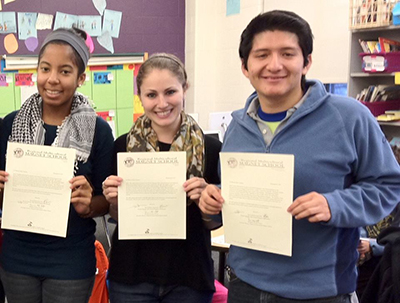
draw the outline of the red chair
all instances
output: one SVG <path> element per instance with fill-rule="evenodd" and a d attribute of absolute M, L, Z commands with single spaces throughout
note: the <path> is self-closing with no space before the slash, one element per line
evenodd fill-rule
<path fill-rule="evenodd" d="M 102 244 L 97 240 L 95 242 L 96 264 L 96 274 L 94 286 L 92 292 L 92 294 L 90 298 L 89 303 L 109 303 L 109 297 L 107 285 L 107 274 L 109 263 L 107 256 Z"/>

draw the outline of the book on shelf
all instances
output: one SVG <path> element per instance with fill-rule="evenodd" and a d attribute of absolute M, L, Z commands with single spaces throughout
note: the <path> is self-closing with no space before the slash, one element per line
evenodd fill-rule
<path fill-rule="evenodd" d="M 368 48 L 370 53 L 377 53 L 381 52 L 379 50 L 379 45 L 378 41 L 366 41 Z"/>
<path fill-rule="evenodd" d="M 400 86 L 396 85 L 371 85 L 361 91 L 357 96 L 356 99 L 360 101 L 367 102 L 387 101 L 400 100 Z"/>
<path fill-rule="evenodd" d="M 382 52 L 389 52 L 400 51 L 400 41 L 398 41 L 391 39 L 382 37 L 378 37 L 379 44 Z"/>
<path fill-rule="evenodd" d="M 379 121 L 395 121 L 400 120 L 400 110 L 388 110 L 383 114 L 378 116 L 377 119 Z"/>
<path fill-rule="evenodd" d="M 367 44 L 366 41 L 360 39 L 358 40 L 364 54 L 365 53 L 369 53 L 369 49 Z"/>
<path fill-rule="evenodd" d="M 391 86 L 386 86 L 381 89 L 376 96 L 374 101 L 387 101 L 400 100 L 400 86 L 394 85 L 389 85 Z"/>
<path fill-rule="evenodd" d="M 362 49 L 363 53 L 377 53 L 381 52 L 381 50 L 380 45 L 378 41 L 371 41 L 373 40 L 368 41 L 359 39 L 359 43 Z"/>
<path fill-rule="evenodd" d="M 398 41 L 391 39 L 383 37 L 378 37 L 378 40 L 364 40 L 360 39 L 358 40 L 363 52 L 366 53 L 371 53 L 392 52 L 400 51 L 400 41 Z"/>

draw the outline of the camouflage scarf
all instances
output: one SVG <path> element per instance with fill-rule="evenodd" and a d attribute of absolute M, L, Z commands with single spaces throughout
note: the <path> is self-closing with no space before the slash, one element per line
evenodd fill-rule
<path fill-rule="evenodd" d="M 366 226 L 367 236 L 369 238 L 377 238 L 381 231 L 389 227 L 391 224 L 394 218 L 395 213 L 395 209 L 391 214 L 384 218 L 382 220 L 375 224 Z"/>
<path fill-rule="evenodd" d="M 169 151 L 186 151 L 187 162 L 187 179 L 194 177 L 202 178 L 204 171 L 205 154 L 204 143 L 204 136 L 202 130 L 192 117 L 182 112 L 181 114 L 182 120 L 180 128 L 174 138 Z M 127 135 L 127 152 L 160 152 L 157 135 L 151 126 L 151 121 L 146 115 L 139 117 Z M 193 202 L 188 199 L 188 206 Z"/>

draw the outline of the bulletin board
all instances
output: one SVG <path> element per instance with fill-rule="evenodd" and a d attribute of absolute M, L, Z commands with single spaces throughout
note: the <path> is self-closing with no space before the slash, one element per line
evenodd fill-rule
<path fill-rule="evenodd" d="M 68 0 L 64 1 L 54 0 L 0 0 L 1 5 L 0 14 L 0 30 L 5 15 L 5 21 L 11 15 L 15 16 L 16 31 L 14 35 L 16 40 L 17 49 L 11 54 L 5 46 L 5 37 L 9 35 L 0 31 L 0 55 L 6 55 L 6 58 L 19 57 L 26 61 L 33 61 L 33 67 L 21 66 L 13 70 L 5 69 L 5 58 L 1 59 L 0 88 L 0 116 L 4 116 L 10 112 L 19 108 L 26 98 L 36 91 L 36 83 L 35 66 L 40 46 L 49 32 L 54 29 L 57 20 L 57 15 L 64 16 L 66 21 L 72 16 L 77 16 L 80 21 L 82 16 L 88 20 L 101 20 L 103 28 L 106 18 L 106 10 L 113 12 L 114 16 L 119 16 L 121 23 L 109 25 L 112 30 L 118 29 L 112 38 L 113 52 L 99 43 L 96 37 L 92 37 L 94 49 L 90 60 L 85 84 L 78 90 L 91 99 L 97 113 L 112 125 L 116 136 L 128 131 L 134 120 L 144 112 L 140 102 L 135 85 L 135 79 L 141 63 L 137 62 L 127 64 L 123 63 L 107 62 L 103 64 L 91 64 L 92 59 L 104 56 L 114 58 L 125 54 L 140 53 L 148 55 L 157 52 L 166 52 L 176 54 L 184 63 L 185 43 L 185 0 L 153 0 L 149 1 L 139 0 Z M 40 29 L 36 27 L 37 49 L 25 42 L 29 34 L 27 29 L 32 21 L 30 17 L 38 14 L 53 16 L 50 29 Z M 107 3 L 101 15 L 97 5 L 102 2 Z M 25 27 L 18 19 L 20 15 L 25 17 Z"/>
<path fill-rule="evenodd" d="M 167 52 L 175 54 L 184 62 L 185 42 L 185 0 L 153 0 L 149 1 L 137 0 L 106 0 L 106 10 L 117 12 L 121 12 L 121 20 L 118 38 L 112 37 L 114 53 L 118 54 L 125 53 L 138 53 L 147 52 L 150 54 L 157 52 Z M 2 8 L 1 13 L 10 12 L 14 12 L 17 20 L 18 13 L 25 12 L 29 12 L 45 14 L 56 16 L 57 12 L 70 15 L 83 16 L 100 16 L 99 11 L 95 8 L 94 2 L 102 2 L 98 0 L 12 0 L 0 0 Z M 32 51 L 27 48 L 23 40 L 19 40 L 17 31 L 18 49 L 13 55 L 37 55 L 38 49 Z M 94 46 L 94 54 L 109 54 L 112 53 L 100 45 L 96 38 L 93 38 Z M 37 31 L 38 46 L 40 46 L 46 35 L 52 30 L 46 29 Z M 5 34 L 0 34 L 0 55 L 7 54 L 4 44 L 4 40 Z M 104 14 L 103 13 L 102 20 L 104 25 Z"/>

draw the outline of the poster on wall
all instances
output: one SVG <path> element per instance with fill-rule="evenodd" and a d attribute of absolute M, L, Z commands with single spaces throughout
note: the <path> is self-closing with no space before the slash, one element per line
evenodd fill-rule
<path fill-rule="evenodd" d="M 32 73 L 16 73 L 15 76 L 15 86 L 34 86 L 33 75 Z"/>
<path fill-rule="evenodd" d="M 75 15 L 67 14 L 59 12 L 56 12 L 56 15 L 54 25 L 54 30 L 58 29 L 59 28 L 72 28 L 73 25 L 76 25 L 78 21 L 78 17 Z"/>
<path fill-rule="evenodd" d="M 119 37 L 120 27 L 122 16 L 122 12 L 117 11 L 109 10 L 106 9 L 104 13 L 103 28 L 103 32 L 108 31 L 113 38 L 117 38 Z"/>
<path fill-rule="evenodd" d="M 238 14 L 240 13 L 240 0 L 226 0 L 226 15 L 228 16 Z"/>
<path fill-rule="evenodd" d="M 101 16 L 78 16 L 78 22 L 77 27 L 83 30 L 91 36 L 100 36 L 101 34 Z"/>
<path fill-rule="evenodd" d="M 101 117 L 108 123 L 111 128 L 114 138 L 116 138 L 116 134 L 115 119 L 115 111 L 113 110 L 109 110 L 111 111 L 97 111 L 96 114 Z"/>
<path fill-rule="evenodd" d="M 25 101 L 29 99 L 32 95 L 38 92 L 36 84 L 32 86 L 20 86 L 20 94 L 21 96 L 19 102 L 20 100 L 20 105 L 24 104 Z"/>
<path fill-rule="evenodd" d="M 53 15 L 47 14 L 39 13 L 37 18 L 36 25 L 36 29 L 39 30 L 51 29 L 51 28 L 53 21 Z"/>
<path fill-rule="evenodd" d="M 9 85 L 7 81 L 7 75 L 5 74 L 0 74 L 0 86 L 7 87 Z"/>
<path fill-rule="evenodd" d="M 101 16 L 81 15 L 83 16 L 67 14 L 57 12 L 56 15 L 54 27 L 54 30 L 60 28 L 71 28 L 74 26 L 85 31 L 91 36 L 100 36 L 102 32 L 101 23 Z"/>
<path fill-rule="evenodd" d="M 37 17 L 37 13 L 29 12 L 21 12 L 23 13 L 18 12 L 18 26 L 19 32 L 18 30 L 20 40 L 25 40 L 30 37 L 37 37 L 36 23 Z"/>
<path fill-rule="evenodd" d="M 112 79 L 113 81 L 113 77 L 112 73 L 108 72 L 96 72 L 93 74 L 93 78 L 94 84 L 111 84 Z"/>
<path fill-rule="evenodd" d="M 11 33 L 16 33 L 16 21 L 15 12 L 0 12 L 0 34 Z"/>

